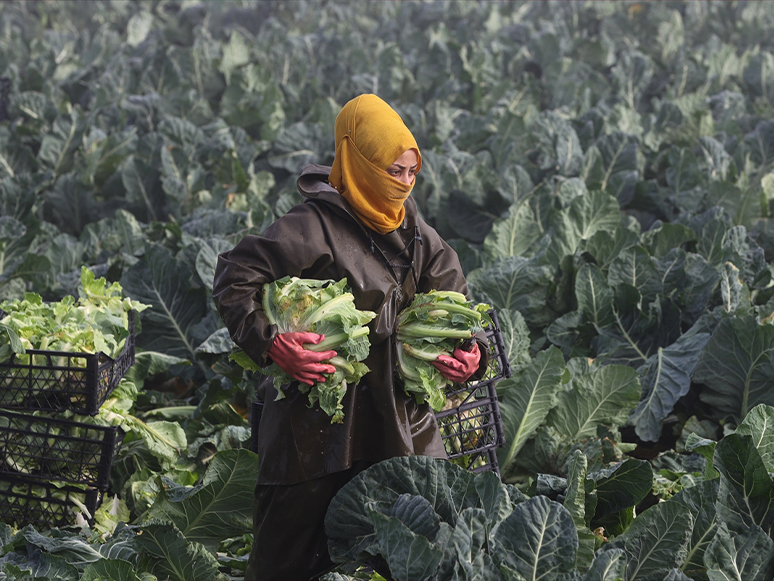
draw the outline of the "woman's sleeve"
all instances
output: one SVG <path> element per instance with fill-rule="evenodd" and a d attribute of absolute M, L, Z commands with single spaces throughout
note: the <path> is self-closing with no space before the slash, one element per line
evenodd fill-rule
<path fill-rule="evenodd" d="M 261 306 L 261 292 L 263 284 L 277 280 L 285 276 L 303 276 L 311 270 L 324 268 L 332 259 L 317 211 L 311 204 L 302 204 L 295 207 L 271 225 L 262 236 L 246 235 L 232 250 L 219 255 L 213 282 L 213 300 L 233 340 L 257 363 L 265 365 L 267 352 L 276 334 L 276 326 L 270 324 Z"/>

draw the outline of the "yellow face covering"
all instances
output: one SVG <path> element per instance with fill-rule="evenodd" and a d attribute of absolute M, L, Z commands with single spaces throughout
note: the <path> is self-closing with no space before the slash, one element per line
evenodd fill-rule
<path fill-rule="evenodd" d="M 407 150 L 413 149 L 417 152 L 418 163 L 417 172 L 421 166 L 421 157 L 416 141 L 397 113 L 386 103 L 376 95 L 364 94 L 348 102 L 338 114 L 335 124 L 335 158 L 329 178 L 330 182 L 348 202 L 361 220 L 370 228 L 382 234 L 395 230 L 402 222 L 405 214 L 404 203 L 413 188 L 413 184 L 407 185 L 388 174 L 386 170 Z"/>

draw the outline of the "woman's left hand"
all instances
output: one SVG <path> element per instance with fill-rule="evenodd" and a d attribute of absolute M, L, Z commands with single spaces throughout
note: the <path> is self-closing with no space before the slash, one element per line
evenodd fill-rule
<path fill-rule="evenodd" d="M 477 343 L 473 343 L 473 348 L 469 351 L 465 351 L 457 347 L 453 353 L 453 358 L 446 355 L 441 355 L 432 363 L 440 372 L 444 377 L 456 383 L 463 383 L 469 379 L 477 370 L 479 365 L 481 355 Z"/>

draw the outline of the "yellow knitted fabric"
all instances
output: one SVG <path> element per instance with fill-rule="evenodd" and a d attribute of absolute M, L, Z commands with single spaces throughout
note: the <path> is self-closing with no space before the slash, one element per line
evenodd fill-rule
<path fill-rule="evenodd" d="M 395 230 L 402 222 L 405 214 L 404 201 L 410 194 L 414 184 L 407 185 L 385 172 L 406 150 L 413 149 L 417 152 L 418 163 L 417 172 L 421 166 L 421 156 L 416 141 L 397 113 L 385 102 L 374 94 L 363 94 L 346 103 L 338 115 L 335 124 L 335 158 L 329 178 L 330 182 L 349 203 L 361 220 L 370 228 L 382 234 Z"/>

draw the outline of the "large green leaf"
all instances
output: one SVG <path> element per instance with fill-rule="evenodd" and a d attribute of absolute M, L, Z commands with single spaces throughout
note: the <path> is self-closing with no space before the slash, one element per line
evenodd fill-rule
<path fill-rule="evenodd" d="M 575 294 L 578 306 L 578 310 L 586 316 L 587 320 L 599 328 L 605 327 L 613 323 L 615 319 L 613 308 L 613 291 L 609 286 L 602 272 L 597 266 L 587 262 L 578 269 L 575 282 Z"/>
<path fill-rule="evenodd" d="M 142 314 L 142 332 L 138 337 L 138 342 L 145 350 L 162 352 L 183 358 L 193 360 L 196 347 L 210 335 L 201 335 L 197 326 L 210 310 L 204 289 L 191 287 L 192 266 L 182 258 L 177 259 L 162 245 L 153 245 L 142 259 L 128 270 L 121 279 L 121 284 L 127 296 L 152 306 Z"/>
<path fill-rule="evenodd" d="M 531 342 L 529 329 L 523 317 L 519 311 L 511 310 L 499 310 L 497 314 L 505 349 L 504 355 L 507 357 L 514 375 L 518 375 L 520 370 L 531 363 L 531 358 L 529 354 L 529 350 Z"/>
<path fill-rule="evenodd" d="M 550 269 L 529 259 L 514 256 L 500 259 L 488 268 L 475 270 L 468 274 L 467 279 L 474 297 L 493 306 L 496 310 L 519 310 L 529 325 L 544 326 L 552 320 L 553 316 L 551 311 L 546 305 L 547 290 L 552 278 Z"/>
<path fill-rule="evenodd" d="M 71 113 L 59 115 L 52 127 L 43 137 L 38 155 L 39 162 L 57 175 L 70 171 L 72 167 L 74 153 L 80 145 L 86 125 L 86 120 L 79 114 L 76 108 Z"/>
<path fill-rule="evenodd" d="M 565 368 L 563 356 L 557 348 L 552 346 L 547 350 L 540 352 L 519 378 L 502 380 L 498 385 L 498 390 L 502 390 L 500 408 L 507 445 L 498 451 L 498 458 L 501 466 L 505 467 L 513 460 L 525 443 L 543 422 L 556 401 L 555 393 L 559 387 Z"/>
<path fill-rule="evenodd" d="M 723 438 L 715 447 L 714 465 L 721 475 L 717 506 L 719 519 L 727 524 L 731 531 L 740 532 L 753 525 L 757 525 L 768 531 L 774 521 L 774 484 L 756 448 L 752 437 L 747 435 L 732 434 Z"/>
<path fill-rule="evenodd" d="M 620 211 L 618 203 L 615 198 L 604 192 L 598 190 L 594 190 L 585 195 L 575 197 L 567 208 L 556 213 L 552 220 L 553 238 L 547 253 L 552 264 L 558 264 L 564 256 L 574 254 L 581 242 L 590 238 L 598 231 L 603 230 L 611 231 L 617 228 L 620 221 Z"/>
<path fill-rule="evenodd" d="M 623 581 L 627 562 L 626 552 L 621 549 L 611 549 L 604 551 L 598 551 L 588 571 L 583 577 L 583 581 Z"/>
<path fill-rule="evenodd" d="M 666 349 L 659 347 L 657 353 L 650 358 L 638 371 L 642 388 L 641 398 L 630 419 L 634 423 L 637 436 L 644 441 L 658 441 L 660 437 L 662 422 L 672 411 L 676 402 L 688 393 L 691 385 L 691 377 L 697 364 L 700 353 L 710 337 L 710 333 L 692 333 L 687 333 Z"/>
<path fill-rule="evenodd" d="M 753 444 L 756 448 L 768 472 L 774 473 L 774 408 L 768 405 L 763 404 L 759 404 L 747 414 L 741 424 L 738 425 L 735 433 L 741 435 L 747 435 L 751 436 L 753 440 Z"/>
<path fill-rule="evenodd" d="M 743 531 L 731 532 L 725 523 L 720 523 L 717 533 L 707 549 L 704 557 L 704 561 L 710 581 L 749 581 L 755 579 L 765 580 L 774 577 L 774 542 L 765 531 L 755 524 Z"/>
<path fill-rule="evenodd" d="M 663 579 L 671 569 L 681 566 L 685 560 L 691 533 L 692 518 L 689 509 L 681 505 L 669 503 L 661 503 L 653 506 L 635 518 L 628 530 L 616 539 L 614 545 L 623 547 L 629 558 L 625 577 L 626 581 L 643 581 L 651 579 Z"/>
<path fill-rule="evenodd" d="M 690 510 L 693 518 L 693 526 L 686 559 L 681 568 L 690 576 L 697 572 L 701 572 L 704 567 L 704 553 L 716 534 L 718 524 L 715 503 L 718 493 L 718 478 L 698 483 L 694 486 L 684 489 L 668 501 L 684 505 Z"/>
<path fill-rule="evenodd" d="M 454 527 L 460 514 L 467 508 L 484 508 L 492 526 L 501 518 L 510 513 L 511 499 L 519 495 L 508 492 L 514 487 L 497 482 L 496 476 L 491 474 L 476 475 L 449 462 L 423 456 L 409 456 L 385 460 L 360 473 L 342 488 L 332 500 L 326 515 L 325 526 L 331 557 L 338 562 L 356 561 L 376 552 L 379 546 L 374 527 L 367 509 L 370 502 L 382 506 L 392 506 L 402 494 L 424 497 L 444 523 Z M 494 492 L 500 488 L 500 495 Z"/>
<path fill-rule="evenodd" d="M 94 563 L 90 564 L 85 568 L 81 577 L 81 581 L 140 581 L 132 564 L 127 561 L 116 559 L 103 559 Z"/>
<path fill-rule="evenodd" d="M 588 479 L 593 481 L 597 499 L 595 518 L 604 517 L 636 505 L 645 498 L 652 488 L 653 478 L 653 471 L 649 462 L 633 458 L 629 458 L 620 463 L 593 473 L 588 474 Z"/>
<path fill-rule="evenodd" d="M 759 323 L 753 316 L 733 317 L 722 320 L 700 355 L 693 380 L 705 386 L 699 395 L 702 401 L 711 406 L 713 413 L 719 417 L 731 416 L 741 421 L 753 407 L 761 403 L 774 405 L 774 391 L 770 389 L 774 376 L 774 366 L 771 359 L 774 354 L 774 326 Z"/>
<path fill-rule="evenodd" d="M 646 305 L 653 301 L 663 288 L 661 277 L 648 252 L 640 246 L 636 246 L 623 251 L 611 262 L 608 273 L 608 282 L 611 287 L 615 287 L 621 284 L 627 284 L 637 289 L 641 294 L 643 301 Z"/>
<path fill-rule="evenodd" d="M 595 538 L 588 524 L 589 519 L 586 513 L 586 481 L 588 460 L 580 450 L 575 450 L 568 462 L 567 488 L 565 492 L 565 499 L 563 504 L 570 514 L 577 530 L 579 544 L 576 560 L 576 567 L 581 571 L 588 570 L 594 558 L 595 544 Z"/>
<path fill-rule="evenodd" d="M 578 539 L 571 515 L 563 506 L 541 495 L 530 499 L 516 506 L 512 514 L 502 523 L 493 536 L 494 556 L 501 568 L 518 573 L 527 581 L 537 581 L 543 579 L 553 579 L 574 570 L 578 543 Z"/>
<path fill-rule="evenodd" d="M 158 578 L 173 581 L 210 580 L 217 581 L 225 578 L 218 572 L 218 559 L 201 544 L 188 541 L 183 535 L 172 523 L 152 520 L 142 525 L 141 532 L 135 539 L 140 552 L 139 568 L 154 574 Z"/>
<path fill-rule="evenodd" d="M 511 205 L 507 217 L 495 221 L 483 244 L 484 251 L 490 259 L 495 259 L 508 256 L 523 256 L 528 255 L 528 251 L 536 244 L 541 234 L 539 225 L 535 219 L 532 209 L 525 200 Z"/>
<path fill-rule="evenodd" d="M 149 513 L 149 517 L 172 522 L 188 541 L 197 542 L 210 549 L 215 550 L 222 539 L 241 535 L 250 531 L 252 524 L 252 509 L 250 503 L 243 502 L 245 498 L 251 498 L 255 485 L 255 475 L 258 469 L 258 456 L 247 450 L 224 450 L 215 455 L 209 465 L 200 485 L 194 488 L 189 495 L 181 499 L 171 499 L 162 488 Z"/>
<path fill-rule="evenodd" d="M 607 365 L 590 374 L 574 378 L 569 389 L 558 393 L 558 404 L 549 413 L 547 424 L 552 426 L 562 434 L 574 440 L 596 435 L 598 424 L 622 425 L 639 398 L 640 388 L 636 372 L 632 368 L 619 365 Z"/>
<path fill-rule="evenodd" d="M 385 515 L 372 510 L 371 517 L 378 540 L 381 554 L 387 559 L 391 574 L 395 578 L 410 581 L 421 581 L 432 578 L 443 556 L 443 550 L 426 537 L 413 531 L 397 517 Z"/>

